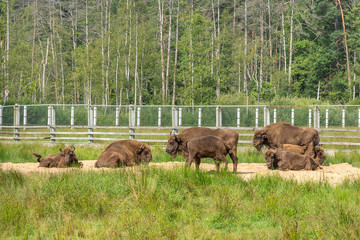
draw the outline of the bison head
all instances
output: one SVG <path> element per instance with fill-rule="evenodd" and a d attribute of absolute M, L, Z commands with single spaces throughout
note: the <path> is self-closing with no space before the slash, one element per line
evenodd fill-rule
<path fill-rule="evenodd" d="M 166 148 L 166 152 L 172 156 L 174 159 L 177 155 L 177 152 L 182 142 L 180 137 L 174 134 L 173 135 L 172 134 L 168 140 Z"/>
<path fill-rule="evenodd" d="M 326 154 L 323 148 L 319 145 L 315 147 L 315 149 L 316 157 L 318 161 L 320 164 L 321 166 L 322 164 L 326 159 Z"/>
<path fill-rule="evenodd" d="M 263 145 L 268 145 L 268 140 L 266 136 L 266 132 L 265 131 L 261 129 L 254 132 L 253 142 L 252 143 L 255 148 L 259 151 L 261 151 Z"/>
<path fill-rule="evenodd" d="M 73 147 L 69 147 L 63 150 L 61 149 L 63 148 L 58 149 L 61 151 L 61 157 L 62 155 L 65 159 L 65 164 L 68 165 L 72 164 L 76 162 L 77 157 L 74 152 L 75 151 L 75 147 L 71 146 Z"/>
<path fill-rule="evenodd" d="M 265 156 L 267 163 L 267 165 L 268 169 L 272 169 L 272 170 L 276 168 L 275 163 L 275 155 L 277 151 L 277 149 L 272 149 L 268 150 L 265 154 Z"/>
<path fill-rule="evenodd" d="M 141 163 L 145 163 L 148 164 L 151 160 L 152 162 L 152 155 L 151 150 L 149 146 L 145 144 L 142 144 L 138 150 L 136 151 L 138 155 L 138 159 Z"/>

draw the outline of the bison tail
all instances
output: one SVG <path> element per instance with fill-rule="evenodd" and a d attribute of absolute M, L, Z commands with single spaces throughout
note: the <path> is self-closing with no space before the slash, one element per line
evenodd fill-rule
<path fill-rule="evenodd" d="M 42 156 L 36 153 L 33 153 L 31 154 L 37 157 L 37 160 L 39 163 Z"/>

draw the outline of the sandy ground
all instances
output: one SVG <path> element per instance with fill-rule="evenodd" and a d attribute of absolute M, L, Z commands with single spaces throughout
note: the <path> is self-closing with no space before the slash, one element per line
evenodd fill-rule
<path fill-rule="evenodd" d="M 360 178 L 360 168 L 352 167 L 352 165 L 346 163 L 327 166 L 323 166 L 323 170 L 309 171 L 288 171 L 268 170 L 265 163 L 239 163 L 238 168 L 237 175 L 243 179 L 248 180 L 256 176 L 273 175 L 278 175 L 286 179 L 292 179 L 301 182 L 307 181 L 324 182 L 326 181 L 333 186 L 335 186 L 347 179 L 352 180 Z M 16 164 L 12 163 L 0 163 L 0 169 L 5 170 L 15 170 L 25 174 L 38 173 L 57 173 L 61 172 L 72 171 L 73 169 L 69 168 L 65 169 L 61 168 L 39 168 L 37 163 L 20 163 Z M 165 162 L 163 163 L 150 163 L 150 166 L 161 167 L 167 169 L 184 166 L 184 162 Z M 94 168 L 95 160 L 85 160 L 87 161 L 82 161 L 84 165 L 81 171 L 103 171 L 103 169 Z M 214 164 L 201 163 L 200 168 L 202 171 L 215 172 L 216 169 Z M 229 171 L 232 171 L 232 164 L 229 162 Z M 133 169 L 132 167 L 127 169 Z"/>

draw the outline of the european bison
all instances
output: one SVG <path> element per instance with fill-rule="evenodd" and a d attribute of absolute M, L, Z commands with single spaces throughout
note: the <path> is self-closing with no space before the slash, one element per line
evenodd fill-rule
<path fill-rule="evenodd" d="M 40 162 L 39 167 L 44 167 L 53 168 L 51 167 L 63 168 L 77 165 L 81 167 L 84 165 L 80 161 L 79 163 L 78 158 L 74 152 L 75 151 L 75 147 L 68 147 L 63 150 L 60 147 L 60 153 L 50 155 L 40 160 L 42 156 L 36 153 L 32 153 L 33 155 L 37 157 L 37 161 Z"/>
<path fill-rule="evenodd" d="M 236 172 L 237 170 L 238 159 L 236 153 L 237 153 L 238 135 L 235 131 L 226 129 L 213 129 L 202 127 L 193 127 L 184 130 L 179 134 L 175 135 L 175 134 L 171 135 L 168 141 L 166 148 L 166 152 L 172 156 L 172 157 L 176 157 L 178 153 L 181 153 L 186 160 L 188 157 L 188 153 L 185 144 L 189 139 L 205 136 L 213 136 L 218 137 L 224 140 L 225 142 L 232 150 L 229 154 L 233 162 L 233 171 Z"/>
<path fill-rule="evenodd" d="M 120 140 L 110 144 L 101 154 L 94 166 L 98 168 L 103 167 L 114 167 L 129 166 L 133 166 L 142 163 L 149 163 L 152 159 L 151 149 L 147 144 L 143 144 L 136 140 Z"/>
<path fill-rule="evenodd" d="M 269 149 L 265 154 L 266 159 L 267 163 L 267 167 L 270 169 L 275 169 L 279 168 L 281 170 L 299 170 L 303 169 L 308 170 L 315 170 L 319 167 L 321 170 L 322 168 L 320 165 L 317 160 L 308 155 L 303 155 L 286 150 L 280 149 Z"/>
<path fill-rule="evenodd" d="M 201 163 L 201 158 L 213 158 L 216 165 L 217 171 L 219 171 L 219 167 L 220 161 L 225 162 L 225 169 L 229 168 L 228 167 L 228 162 L 226 158 L 226 154 L 232 154 L 232 148 L 227 144 L 226 144 L 224 140 L 218 137 L 212 136 L 202 136 L 204 137 L 193 138 L 187 141 L 185 145 L 186 145 L 188 152 L 188 158 L 186 161 L 186 166 L 190 166 L 195 159 L 196 168 L 199 169 L 200 161 Z"/>
<path fill-rule="evenodd" d="M 283 122 L 278 122 L 267 126 L 260 130 L 255 131 L 253 139 L 253 146 L 259 151 L 261 150 L 262 146 L 266 146 L 268 149 L 273 148 L 279 148 L 281 144 L 289 144 L 302 146 L 306 146 L 305 154 L 306 154 L 312 157 L 316 157 L 315 152 L 315 146 L 319 145 L 320 139 L 318 131 L 315 129 L 307 127 L 301 127 L 293 126 L 289 123 Z"/>
<path fill-rule="evenodd" d="M 321 166 L 322 164 L 326 159 L 326 155 L 324 149 L 319 145 L 315 147 L 316 159 L 319 163 Z"/>
<path fill-rule="evenodd" d="M 283 150 L 286 150 L 296 153 L 303 155 L 304 155 L 304 154 L 306 150 L 306 146 L 302 146 L 290 144 L 281 144 L 279 148 Z"/>

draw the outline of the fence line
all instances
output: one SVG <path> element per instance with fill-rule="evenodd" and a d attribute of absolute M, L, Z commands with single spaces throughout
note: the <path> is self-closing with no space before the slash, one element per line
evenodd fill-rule
<path fill-rule="evenodd" d="M 321 132 L 326 131 L 326 134 L 320 134 L 324 138 L 341 138 L 358 141 L 360 136 L 352 135 L 335 135 L 330 132 L 345 132 L 360 133 L 360 105 L 283 106 L 279 105 L 273 106 L 258 105 L 238 106 L 225 105 L 221 106 L 165 106 L 161 105 L 153 106 L 115 106 L 89 105 L 78 105 L 24 105 L 0 106 L 0 140 L 11 140 L 15 141 L 26 140 L 49 140 L 53 143 L 62 140 L 70 140 L 87 141 L 91 144 L 95 141 L 108 141 L 126 138 L 134 139 L 140 136 L 151 136 L 155 138 L 167 135 L 171 132 L 176 133 L 180 130 L 193 126 L 206 126 L 212 128 L 224 128 L 236 130 L 240 137 L 249 139 L 241 139 L 238 143 L 251 144 L 251 130 L 279 121 L 287 121 L 294 125 L 314 127 Z M 322 144 L 360 146 L 360 143 L 355 142 L 327 141 Z M 140 141 L 165 143 L 167 139 L 139 139 Z M 87 129 L 87 132 L 80 132 L 72 129 Z M 136 132 L 144 129 L 151 131 L 146 133 Z M 63 128 L 72 130 L 69 132 L 58 130 Z M 109 123 L 105 126 L 101 126 L 105 120 Z M 162 133 L 161 130 L 171 130 L 167 133 Z M 149 118 L 156 120 L 149 124 Z M 40 132 L 30 130 L 33 129 L 40 129 Z M 106 137 L 106 135 L 113 136 L 113 138 Z M 113 130 L 126 130 L 119 132 Z M 77 123 L 80 119 L 82 124 Z M 102 129 L 108 131 L 98 131 Z M 80 135 L 88 135 L 83 137 Z"/>

